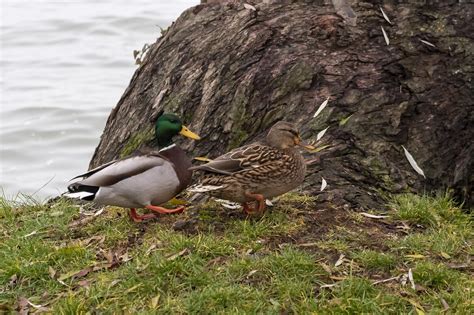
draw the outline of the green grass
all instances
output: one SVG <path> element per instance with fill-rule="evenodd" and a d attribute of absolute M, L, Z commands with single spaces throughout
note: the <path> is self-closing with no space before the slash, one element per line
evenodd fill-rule
<path fill-rule="evenodd" d="M 342 210 L 321 211 L 315 199 L 304 195 L 287 194 L 261 217 L 229 216 L 227 210 L 212 202 L 201 206 L 200 218 L 191 230 L 175 231 L 172 224 L 177 220 L 187 219 L 186 214 L 164 217 L 157 221 L 138 224 L 130 222 L 124 209 L 109 208 L 102 214 L 74 227 L 68 225 L 82 218 L 78 207 L 63 200 L 48 206 L 28 200 L 19 203 L 0 199 L 0 312 L 20 311 L 21 307 L 34 311 L 36 307 L 22 303 L 22 298 L 55 314 L 105 313 L 186 314 L 249 314 L 308 313 L 341 314 L 368 313 L 372 314 L 429 312 L 442 314 L 448 304 L 450 313 L 468 314 L 474 312 L 474 287 L 471 264 L 473 233 L 472 217 L 459 209 L 447 196 L 435 197 L 404 195 L 394 197 L 391 203 L 390 217 L 383 222 Z M 404 285 L 400 279 L 410 270 L 413 274 L 414 290 L 408 279 Z"/>

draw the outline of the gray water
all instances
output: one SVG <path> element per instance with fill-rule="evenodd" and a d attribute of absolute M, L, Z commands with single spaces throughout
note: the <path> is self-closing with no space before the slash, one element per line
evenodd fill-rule
<path fill-rule="evenodd" d="M 109 113 L 124 91 L 136 68 L 133 57 L 133 50 L 140 50 L 145 43 L 153 43 L 160 35 L 160 27 L 166 28 L 185 9 L 197 4 L 199 0 L 175 0 L 171 1 L 143 0 L 129 1 L 113 0 L 0 0 L 0 28 L 1 32 L 0 63 L 0 194 L 13 199 L 18 193 L 33 194 L 36 199 L 43 200 L 64 191 L 69 179 L 87 169 L 88 163 L 98 142 Z"/>

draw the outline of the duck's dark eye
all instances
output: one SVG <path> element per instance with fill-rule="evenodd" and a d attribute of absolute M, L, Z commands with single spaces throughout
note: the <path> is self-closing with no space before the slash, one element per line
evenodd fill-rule
<path fill-rule="evenodd" d="M 294 130 L 290 129 L 282 129 L 285 131 L 289 132 L 295 136 L 298 136 L 298 132 Z"/>

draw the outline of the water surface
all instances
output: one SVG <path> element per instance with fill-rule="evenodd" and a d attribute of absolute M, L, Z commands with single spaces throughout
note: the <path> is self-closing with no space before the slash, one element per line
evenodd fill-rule
<path fill-rule="evenodd" d="M 118 101 L 129 82 L 136 68 L 133 57 L 133 50 L 140 50 L 145 43 L 153 43 L 160 35 L 160 27 L 166 28 L 185 9 L 197 4 L 199 0 L 183 0 L 163 1 L 139 0 L 135 1 L 109 0 L 1 0 L 0 37 L 0 188 L 7 197 L 13 197 L 19 192 L 35 195 L 37 199 L 43 200 L 64 191 L 68 179 L 85 170 L 102 133 L 109 112 Z"/>

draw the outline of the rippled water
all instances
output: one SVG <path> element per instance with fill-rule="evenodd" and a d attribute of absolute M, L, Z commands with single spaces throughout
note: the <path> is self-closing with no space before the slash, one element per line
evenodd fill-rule
<path fill-rule="evenodd" d="M 136 1 L 106 0 L 1 0 L 0 97 L 0 187 L 8 198 L 20 193 L 35 194 L 36 198 L 44 199 L 64 191 L 69 178 L 87 169 L 88 163 L 97 144 L 109 112 L 119 99 L 136 68 L 132 53 L 134 49 L 141 49 L 144 43 L 153 43 L 160 34 L 160 27 L 166 27 L 185 9 L 198 3 L 198 0 L 175 0 L 171 1 L 141 0 Z"/>

